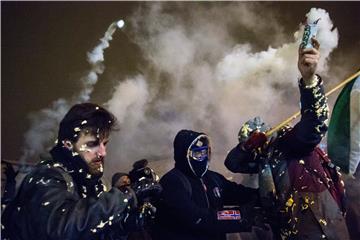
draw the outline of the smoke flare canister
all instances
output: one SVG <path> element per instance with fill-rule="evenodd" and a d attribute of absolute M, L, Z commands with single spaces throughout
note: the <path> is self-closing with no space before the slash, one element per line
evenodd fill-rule
<path fill-rule="evenodd" d="M 313 46 L 311 40 L 311 39 L 316 37 L 317 32 L 318 28 L 317 24 L 320 19 L 319 17 L 319 19 L 312 23 L 309 23 L 305 25 L 303 37 L 300 45 L 301 47 L 301 48 L 305 49 L 309 48 L 313 48 Z"/>

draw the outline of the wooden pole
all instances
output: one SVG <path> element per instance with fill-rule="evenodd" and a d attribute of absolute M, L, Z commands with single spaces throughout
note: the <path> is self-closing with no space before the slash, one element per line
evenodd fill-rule
<path fill-rule="evenodd" d="M 272 134 L 280 129 L 284 126 L 289 123 L 295 119 L 300 115 L 300 111 L 297 112 L 288 118 L 287 119 L 265 133 L 267 137 L 271 136 Z M 359 76 L 360 74 L 360 69 L 359 71 L 349 77 L 340 83 L 324 95 L 327 97 L 328 96 L 351 81 L 353 79 Z"/>

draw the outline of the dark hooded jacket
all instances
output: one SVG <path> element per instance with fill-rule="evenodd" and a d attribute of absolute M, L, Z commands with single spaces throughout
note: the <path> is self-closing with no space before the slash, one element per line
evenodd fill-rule
<path fill-rule="evenodd" d="M 158 210 L 153 235 L 154 240 L 160 239 L 203 240 L 208 239 L 210 240 L 225 239 L 225 233 L 230 232 L 237 232 L 244 231 L 249 225 L 237 220 L 233 220 L 221 221 L 217 220 L 217 211 L 223 209 L 224 205 L 235 205 L 244 204 L 257 198 L 257 190 L 239 185 L 226 179 L 218 173 L 209 170 L 204 174 L 202 178 L 196 176 L 191 169 L 188 163 L 187 154 L 188 149 L 194 139 L 198 137 L 201 133 L 188 130 L 181 130 L 174 139 L 174 151 L 175 167 L 163 176 L 160 181 L 163 188 L 161 201 L 158 205 Z"/>
<path fill-rule="evenodd" d="M 306 87 L 300 82 L 301 106 L 301 120 L 293 128 L 278 134 L 276 138 L 272 140 L 264 151 L 271 167 L 272 177 L 275 187 L 277 200 L 272 208 L 275 212 L 272 216 L 271 223 L 274 231 L 279 239 L 281 234 L 283 239 L 311 239 L 315 240 L 322 239 L 349 239 L 348 233 L 343 216 L 344 212 L 344 189 L 340 177 L 340 173 L 336 171 L 325 153 L 317 147 L 325 133 L 327 129 L 328 108 L 321 78 L 316 86 Z M 229 152 L 225 161 L 226 167 L 233 172 L 248 173 L 258 173 L 260 169 L 258 165 L 260 161 L 259 156 L 253 151 L 245 151 L 241 142 Z M 267 184 L 259 181 L 260 188 Z"/>
<path fill-rule="evenodd" d="M 108 192 L 104 192 L 104 186 L 99 177 L 95 177 L 89 174 L 86 163 L 78 156 L 73 157 L 70 151 L 60 146 L 56 146 L 51 150 L 52 160 L 43 161 L 31 172 L 24 179 L 17 195 L 13 201 L 6 208 L 2 216 L 2 225 L 5 227 L 2 230 L 2 237 L 13 240 L 38 239 L 87 239 L 119 239 L 124 227 L 121 221 L 127 216 L 129 203 L 128 196 L 122 193 L 117 189 L 113 188 Z"/>

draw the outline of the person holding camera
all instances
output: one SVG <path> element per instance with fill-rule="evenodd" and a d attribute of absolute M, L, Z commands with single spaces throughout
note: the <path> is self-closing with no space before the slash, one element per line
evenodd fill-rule
<path fill-rule="evenodd" d="M 152 223 L 155 217 L 156 209 L 153 204 L 157 201 L 162 190 L 161 186 L 158 182 L 159 178 L 153 169 L 147 166 L 149 162 L 145 159 L 137 160 L 133 165 L 133 169 L 128 173 L 119 172 L 115 173 L 112 177 L 112 187 L 118 188 L 121 192 L 128 193 L 130 192 L 138 195 L 142 202 L 137 203 L 140 207 L 141 205 L 144 212 L 147 216 L 147 220 L 144 224 L 143 228 L 138 231 L 134 231 L 123 237 L 123 239 L 132 240 L 151 240 L 150 232 Z M 141 197 L 143 192 L 146 194 L 146 197 Z"/>
<path fill-rule="evenodd" d="M 124 193 L 113 187 L 108 193 L 101 179 L 104 169 L 104 165 L 110 134 L 116 125 L 116 119 L 109 111 L 93 103 L 75 104 L 67 113 L 60 123 L 57 144 L 50 151 L 51 158 L 40 162 L 24 179 L 18 193 L 12 202 L 6 207 L 2 216 L 2 238 L 19 239 L 120 239 L 122 235 L 141 229 L 145 219 L 144 209 L 134 204 L 135 200 L 140 201 L 149 193 L 148 189 L 138 189 L 138 196 L 131 194 Z"/>
<path fill-rule="evenodd" d="M 226 233 L 246 231 L 251 231 L 253 221 L 247 215 L 250 211 L 240 211 L 237 209 L 224 209 L 224 205 L 243 205 L 257 200 L 258 193 L 256 189 L 246 187 L 227 180 L 226 178 L 218 173 L 208 170 L 211 154 L 210 139 L 206 134 L 189 130 L 180 130 L 176 136 L 174 142 L 174 151 L 175 167 L 164 175 L 160 180 L 163 190 L 158 204 L 152 236 L 154 240 L 168 239 L 177 240 L 213 240 L 226 239 Z"/>

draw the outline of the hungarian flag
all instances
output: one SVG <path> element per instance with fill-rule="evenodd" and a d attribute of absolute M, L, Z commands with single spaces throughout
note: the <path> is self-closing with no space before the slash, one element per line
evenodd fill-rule
<path fill-rule="evenodd" d="M 343 89 L 339 95 L 334 106 L 332 113 L 328 131 L 327 144 L 328 153 L 330 158 L 336 165 L 340 167 L 343 172 L 347 173 L 354 174 L 360 162 L 360 76 L 351 80 Z"/>

